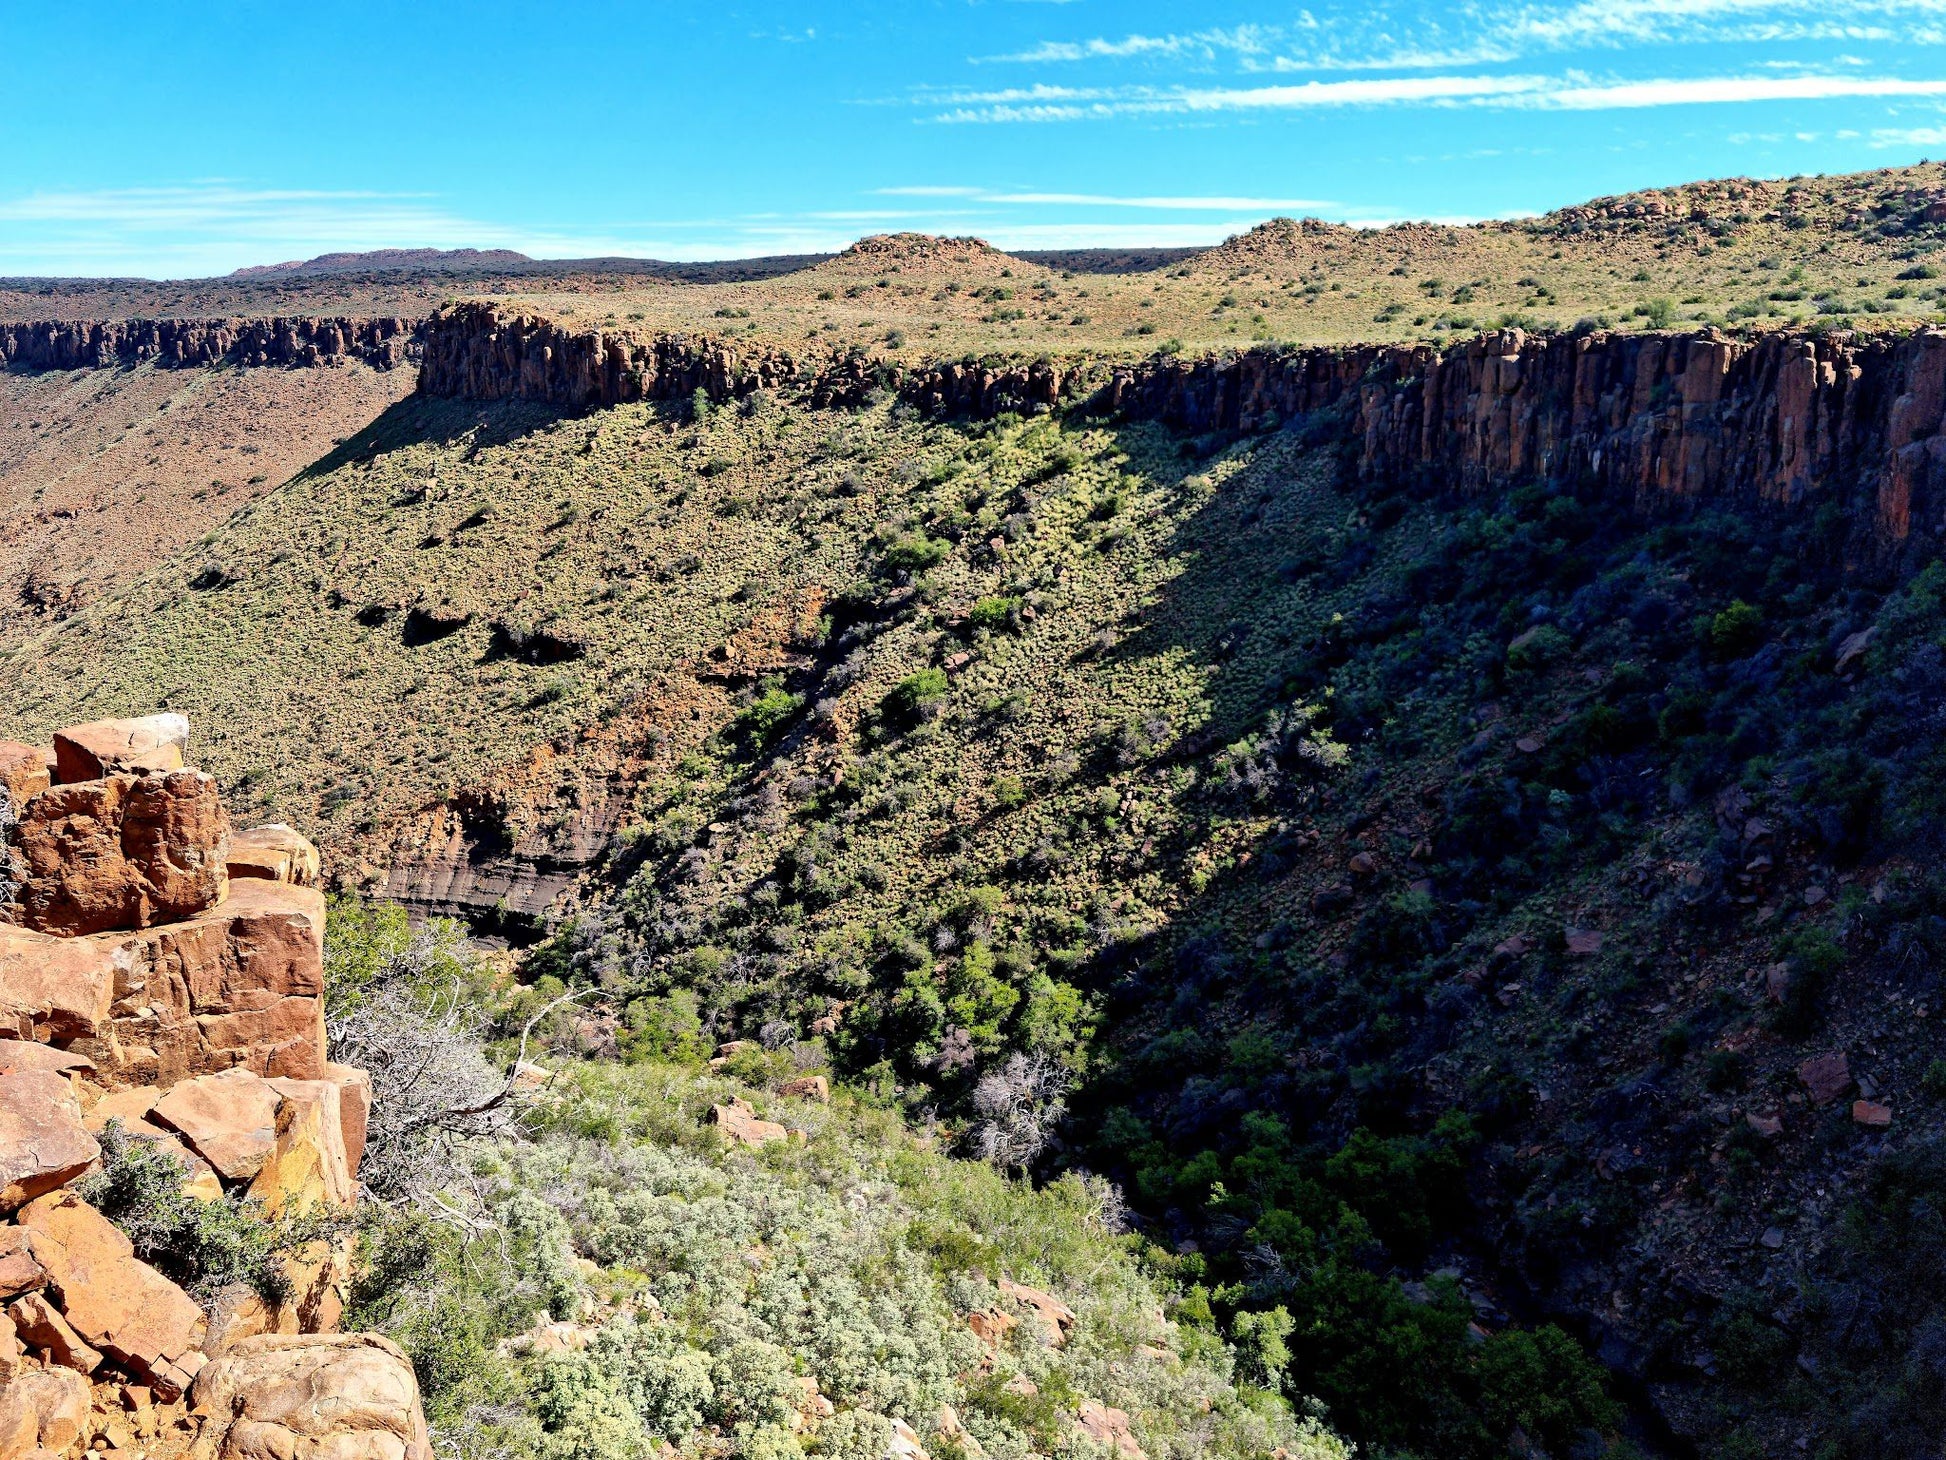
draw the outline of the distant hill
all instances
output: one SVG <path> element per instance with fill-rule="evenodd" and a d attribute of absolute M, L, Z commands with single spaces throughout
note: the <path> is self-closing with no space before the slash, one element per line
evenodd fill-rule
<path fill-rule="evenodd" d="M 236 279 L 362 273 L 386 270 L 469 272 L 531 264 L 535 260 L 519 252 L 502 249 L 483 250 L 470 248 L 446 249 L 422 248 L 418 249 L 383 249 L 360 252 L 331 252 L 306 260 L 244 267 L 233 271 L 228 277 Z"/>

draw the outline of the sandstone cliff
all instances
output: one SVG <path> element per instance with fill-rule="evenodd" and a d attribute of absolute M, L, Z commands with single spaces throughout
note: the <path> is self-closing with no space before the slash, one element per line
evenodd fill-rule
<path fill-rule="evenodd" d="M 416 355 L 416 322 L 398 317 L 356 318 L 279 317 L 260 319 L 136 319 L 109 321 L 40 321 L 0 325 L 0 368 L 45 371 L 124 367 L 148 361 L 179 367 L 232 363 L 241 365 L 313 366 L 354 359 L 385 370 L 405 363 Z"/>

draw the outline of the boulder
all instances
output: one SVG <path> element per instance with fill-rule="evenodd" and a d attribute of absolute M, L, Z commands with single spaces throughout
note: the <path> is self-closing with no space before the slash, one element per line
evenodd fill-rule
<path fill-rule="evenodd" d="M 773 1142 L 788 1140 L 788 1131 L 783 1125 L 758 1118 L 752 1108 L 739 1097 L 733 1097 L 728 1105 L 712 1105 L 711 1120 L 729 1141 L 749 1147 L 760 1147 Z"/>
<path fill-rule="evenodd" d="M 89 1131 L 99 1137 L 112 1121 L 119 1121 L 124 1128 L 129 1130 L 146 1123 L 155 1105 L 165 1092 L 151 1087 L 133 1087 L 103 1094 L 84 1115 L 84 1123 Z"/>
<path fill-rule="evenodd" d="M 78 1097 L 71 1083 L 65 1076 L 43 1070 L 0 1075 L 0 1211 L 11 1212 L 29 1201 L 78 1177 L 100 1157 L 100 1147 L 83 1123 Z"/>
<path fill-rule="evenodd" d="M 81 1046 L 100 1066 L 106 1083 L 171 1085 L 182 1078 L 241 1066 L 257 1074 L 315 1079 L 324 1073 L 322 942 L 325 914 L 322 892 L 253 878 L 233 884 L 230 896 L 219 906 L 180 923 L 84 940 L 100 947 L 115 972 L 109 1023 L 99 1040 Z"/>
<path fill-rule="evenodd" d="M 277 1261 L 289 1294 L 277 1311 L 277 1331 L 313 1334 L 338 1332 L 350 1286 L 353 1236 L 348 1234 L 336 1240 L 316 1239 Z"/>
<path fill-rule="evenodd" d="M 50 1363 L 84 1374 L 92 1374 L 102 1363 L 103 1355 L 84 1341 L 42 1293 L 34 1292 L 15 1300 L 8 1308 L 18 1339 L 28 1347 L 42 1352 Z"/>
<path fill-rule="evenodd" d="M 64 1040 L 95 1036 L 109 1018 L 118 973 L 111 950 L 82 940 L 59 938 L 0 922 L 0 1027 L 25 1042 L 46 1038 Z"/>
<path fill-rule="evenodd" d="M 930 1460 L 928 1453 L 924 1448 L 917 1434 L 904 1419 L 893 1417 L 891 1421 L 891 1434 L 886 1446 L 885 1460 Z"/>
<path fill-rule="evenodd" d="M 310 888 L 321 886 L 321 860 L 315 845 L 291 827 L 281 824 L 272 824 L 231 834 L 227 870 L 232 879 L 255 878 Z"/>
<path fill-rule="evenodd" d="M 50 1273 L 48 1291 L 57 1299 L 69 1325 L 88 1343 L 169 1400 L 183 1393 L 203 1362 L 200 1346 L 207 1325 L 201 1310 L 180 1288 L 134 1256 L 131 1243 L 115 1226 L 70 1191 L 43 1196 L 21 1210 L 20 1224 L 35 1233 L 35 1250 Z"/>
<path fill-rule="evenodd" d="M 1893 1112 L 1889 1106 L 1875 1101 L 1860 1099 L 1853 1102 L 1852 1117 L 1855 1123 L 1864 1127 L 1878 1129 L 1888 1128 L 1892 1122 Z"/>
<path fill-rule="evenodd" d="M 999 1284 L 1002 1294 L 1021 1306 L 1031 1309 L 1041 1320 L 1049 1332 L 1051 1343 L 1057 1347 L 1063 1345 L 1075 1325 L 1076 1317 L 1072 1309 L 1053 1296 L 1037 1289 L 1002 1279 Z"/>
<path fill-rule="evenodd" d="M 828 1103 L 830 1098 L 828 1080 L 823 1075 L 798 1078 L 785 1082 L 778 1087 L 778 1093 L 786 1097 L 810 1100 L 820 1103 Z"/>
<path fill-rule="evenodd" d="M 65 1074 L 94 1072 L 95 1065 L 83 1054 L 27 1040 L 0 1038 L 0 1075 L 37 1071 Z"/>
<path fill-rule="evenodd" d="M 189 729 L 187 718 L 179 714 L 165 713 L 133 719 L 108 720 L 73 726 L 54 735 L 55 777 L 61 785 L 95 780 L 118 773 L 146 774 L 179 770 L 184 766 Z"/>
<path fill-rule="evenodd" d="M 251 1184 L 249 1195 L 263 1202 L 267 1215 L 311 1212 L 325 1207 L 348 1208 L 355 1202 L 356 1190 L 349 1173 L 343 1139 L 340 1087 L 329 1080 L 307 1081 L 276 1079 L 265 1082 L 282 1098 L 275 1115 L 275 1142 Z"/>
<path fill-rule="evenodd" d="M 177 1083 L 157 1101 L 150 1115 L 156 1124 L 176 1133 L 224 1178 L 239 1181 L 257 1178 L 276 1146 L 278 1137 L 278 1111 L 283 1099 L 267 1081 L 245 1069 L 235 1068 L 217 1074 L 194 1077 Z"/>
<path fill-rule="evenodd" d="M 0 1386 L 0 1457 L 23 1460 L 39 1451 L 51 1456 L 66 1454 L 79 1443 L 90 1420 L 92 1389 L 87 1379 L 69 1368 L 25 1369 Z"/>
<path fill-rule="evenodd" d="M 973 1311 L 968 1317 L 968 1327 L 983 1344 L 996 1349 L 1004 1345 L 1008 1333 L 1018 1325 L 1018 1320 L 996 1308 Z"/>
<path fill-rule="evenodd" d="M 1107 1406 L 1093 1399 L 1083 1399 L 1075 1424 L 1080 1433 L 1098 1444 L 1111 1447 L 1126 1460 L 1146 1460 L 1145 1454 L 1133 1434 L 1129 1415 L 1123 1410 Z"/>
<path fill-rule="evenodd" d="M 47 789 L 52 784 L 50 752 L 15 741 L 0 740 L 0 794 L 9 798 L 16 813 L 34 796 Z"/>
<path fill-rule="evenodd" d="M 1841 1051 L 1803 1061 L 1797 1068 L 1797 1075 L 1814 1104 L 1826 1104 L 1842 1095 L 1852 1084 L 1847 1055 Z"/>
<path fill-rule="evenodd" d="M 402 1350 L 379 1335 L 263 1335 L 240 1339 L 201 1372 L 192 1392 L 195 1411 L 204 1421 L 196 1452 L 204 1460 L 429 1460 L 432 1453 L 413 1369 Z"/>
<path fill-rule="evenodd" d="M 34 930 L 70 937 L 178 921 L 219 903 L 227 892 L 226 852 L 229 827 L 214 780 L 198 771 L 179 771 L 136 778 L 122 775 L 53 787 L 28 802 L 13 833 L 25 874 L 18 892 L 18 922 Z"/>
<path fill-rule="evenodd" d="M 986 1460 L 987 1453 L 979 1441 L 965 1426 L 953 1406 L 943 1403 L 938 1414 L 935 1427 L 940 1436 L 948 1441 L 964 1460 Z"/>

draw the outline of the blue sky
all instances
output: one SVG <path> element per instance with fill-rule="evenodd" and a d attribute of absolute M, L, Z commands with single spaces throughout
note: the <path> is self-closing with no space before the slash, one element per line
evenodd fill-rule
<path fill-rule="evenodd" d="M 335 249 L 478 245 L 553 257 L 613 253 L 692 259 L 832 249 L 862 234 L 904 228 L 979 235 L 1012 248 L 1212 242 L 1279 212 L 1374 223 L 1400 218 L 1468 219 L 1540 211 L 1591 196 L 1715 175 L 1848 171 L 1946 155 L 1946 0 L 1582 0 L 1578 3 L 1268 5 L 1260 0 L 850 0 L 846 3 L 554 0 L 550 3 L 123 4 L 0 0 L 9 103 L 0 114 L 0 273 L 202 275 Z"/>

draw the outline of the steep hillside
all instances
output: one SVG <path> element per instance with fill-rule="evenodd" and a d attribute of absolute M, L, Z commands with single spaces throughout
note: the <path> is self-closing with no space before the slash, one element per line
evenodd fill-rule
<path fill-rule="evenodd" d="M 416 372 L 352 364 L 329 370 L 210 368 L 179 370 L 148 364 L 137 368 L 0 372 L 0 651 L 120 589 L 359 431 L 412 390 Z"/>
<path fill-rule="evenodd" d="M 1931 1454 L 1946 1406 L 1936 1349 L 1946 1065 L 1935 1053 L 1946 917 L 1940 705 L 1946 702 L 1946 354 L 1928 256 L 1946 231 L 1937 167 L 1851 178 L 1706 185 L 1466 230 L 1275 224 L 1164 272 L 1074 276 L 964 240 L 880 239 L 780 278 L 458 302 L 426 321 L 421 390 L 115 590 L 22 637 L 0 663 L 8 736 L 126 710 L 185 709 L 234 806 L 317 834 L 336 878 L 520 945 L 518 1011 L 578 991 L 588 1012 L 553 1026 L 555 1053 L 701 1072 L 716 1046 L 761 1104 L 814 1064 L 966 1157 L 1125 1195 L 1171 1312 L 1371 1453 L 1876 1457 Z M 576 1369 L 543 1435 L 609 1412 L 635 1361 L 610 1344 Z M 637 1130 L 636 1071 L 592 1070 L 566 1130 Z M 1737 328 L 1474 332 L 1489 317 L 1729 318 Z M 565 1186 L 566 1150 L 483 1170 L 496 1202 Z M 595 1199 L 560 1215 L 589 1250 L 637 1240 Z M 665 1157 L 587 1157 L 617 1188 Z M 738 1201 L 833 1203 L 734 1177 Z M 834 1191 L 874 1135 L 845 1135 Z M 718 1176 L 683 1168 L 668 1189 L 718 1191 Z"/>

